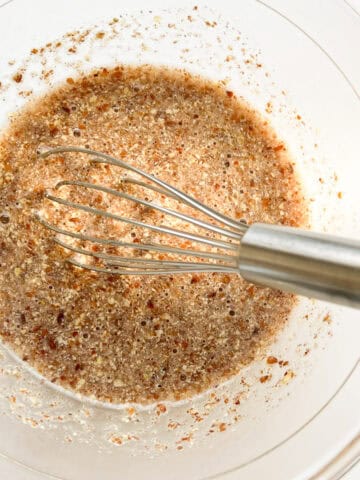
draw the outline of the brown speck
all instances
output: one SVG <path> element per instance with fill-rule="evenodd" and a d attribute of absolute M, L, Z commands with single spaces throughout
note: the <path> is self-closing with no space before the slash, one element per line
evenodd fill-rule
<path fill-rule="evenodd" d="M 101 39 L 104 38 L 105 34 L 104 32 L 97 32 L 96 37 L 97 39 Z"/>
<path fill-rule="evenodd" d="M 113 435 L 115 436 L 112 436 L 110 440 L 111 440 L 111 442 L 118 446 L 122 445 L 123 441 L 121 437 L 117 436 Z"/>
<path fill-rule="evenodd" d="M 58 127 L 52 124 L 53 125 L 49 125 L 49 132 L 51 136 L 56 136 L 56 135 L 59 131 Z"/>
<path fill-rule="evenodd" d="M 57 348 L 57 344 L 53 337 L 49 336 L 47 340 L 49 346 L 51 350 L 56 350 Z"/>
<path fill-rule="evenodd" d="M 341 191 L 337 193 L 337 197 L 340 199 L 344 198 L 343 197 L 343 193 Z"/>
<path fill-rule="evenodd" d="M 163 404 L 158 404 L 156 410 L 157 415 L 160 415 L 166 413 L 167 409 L 165 405 Z"/>
<path fill-rule="evenodd" d="M 251 297 L 253 297 L 256 292 L 256 288 L 255 285 L 250 285 L 247 289 L 247 294 Z"/>
<path fill-rule="evenodd" d="M 219 431 L 222 432 L 226 431 L 227 425 L 224 423 L 220 423 L 219 426 Z"/>
<path fill-rule="evenodd" d="M 269 356 L 267 359 L 267 363 L 270 364 L 274 364 L 278 363 L 278 359 L 277 358 L 273 356 Z"/>
<path fill-rule="evenodd" d="M 282 144 L 280 144 L 276 146 L 273 149 L 275 152 L 283 150 L 285 150 L 285 146 Z"/>
<path fill-rule="evenodd" d="M 71 110 L 69 106 L 64 104 L 64 105 L 61 106 L 62 110 L 68 114 L 72 113 L 71 112 Z"/>
<path fill-rule="evenodd" d="M 228 275 L 223 275 L 221 280 L 223 284 L 229 284 L 231 280 L 231 277 Z"/>
<path fill-rule="evenodd" d="M 180 424 L 178 422 L 174 421 L 170 421 L 168 424 L 168 429 L 173 430 L 175 430 Z"/>
<path fill-rule="evenodd" d="M 282 383 L 280 384 L 285 384 L 285 385 L 289 383 L 289 381 L 295 377 L 295 373 L 291 370 L 287 370 L 284 374 L 284 375 L 280 382 Z"/>
<path fill-rule="evenodd" d="M 260 380 L 261 383 L 264 383 L 270 380 L 271 378 L 271 374 L 269 374 L 267 375 L 261 376 L 259 380 Z"/>
<path fill-rule="evenodd" d="M 13 75 L 13 79 L 16 83 L 20 83 L 21 82 L 23 78 L 23 74 L 19 72 Z"/>
<path fill-rule="evenodd" d="M 65 317 L 65 314 L 63 310 L 60 310 L 57 316 L 57 321 L 58 325 L 62 325 Z"/>
<path fill-rule="evenodd" d="M 193 275 L 191 279 L 191 282 L 189 283 L 194 284 L 200 282 L 200 277 L 197 275 Z"/>
<path fill-rule="evenodd" d="M 287 366 L 289 363 L 289 361 L 280 360 L 279 362 L 278 362 L 281 367 Z"/>
<path fill-rule="evenodd" d="M 10 216 L 7 214 L 1 214 L 0 217 L 0 222 L 3 224 L 8 224 L 10 221 Z"/>
<path fill-rule="evenodd" d="M 330 314 L 326 314 L 324 318 L 323 317 L 323 321 L 329 324 L 331 324 L 332 320 L 331 319 Z"/>
<path fill-rule="evenodd" d="M 213 28 L 217 26 L 217 22 L 215 21 L 205 21 L 205 25 L 209 27 Z"/>
<path fill-rule="evenodd" d="M 270 114 L 270 112 L 271 114 L 273 110 L 273 106 L 271 102 L 267 102 L 266 105 L 265 111 Z"/>

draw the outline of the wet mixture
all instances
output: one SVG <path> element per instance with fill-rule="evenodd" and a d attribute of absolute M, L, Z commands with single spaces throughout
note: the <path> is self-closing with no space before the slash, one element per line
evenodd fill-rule
<path fill-rule="evenodd" d="M 252 222 L 259 221 L 299 226 L 304 223 L 304 199 L 291 162 L 282 143 L 271 132 L 265 122 L 223 87 L 182 72 L 143 66 L 98 70 L 78 79 L 68 78 L 65 84 L 33 103 L 13 118 L 0 143 L 0 333 L 2 340 L 50 381 L 77 392 L 107 402 L 133 402 L 148 403 L 160 400 L 177 400 L 200 392 L 235 374 L 266 347 L 286 321 L 296 299 L 292 295 L 248 284 L 236 274 L 212 273 L 151 276 L 122 276 L 96 273 L 70 265 L 65 259 L 79 256 L 54 243 L 54 236 L 95 252 L 148 257 L 149 253 L 136 249 L 119 251 L 118 247 L 66 239 L 44 228 L 34 215 L 39 211 L 48 221 L 68 230 L 125 241 L 134 244 L 159 242 L 162 238 L 155 232 L 108 220 L 44 200 L 44 191 L 54 192 L 55 183 L 64 179 L 91 181 L 151 200 L 168 202 L 155 192 L 146 192 L 140 187 L 124 181 L 124 173 L 115 167 L 94 163 L 89 156 L 69 153 L 41 159 L 37 151 L 45 146 L 82 146 L 110 154 L 157 176 L 228 216 Z M 159 224 L 168 220 L 151 209 L 82 188 L 63 187 L 58 195 L 142 221 Z M 166 240 L 169 245 L 190 248 L 190 242 L 173 237 Z M 177 220 L 172 218 L 170 225 L 180 228 Z"/>

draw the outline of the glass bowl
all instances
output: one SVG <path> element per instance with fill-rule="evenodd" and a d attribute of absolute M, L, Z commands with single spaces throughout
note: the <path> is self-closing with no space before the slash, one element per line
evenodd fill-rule
<path fill-rule="evenodd" d="M 301 298 L 286 327 L 264 355 L 229 381 L 197 397 L 179 403 L 156 405 L 145 408 L 138 405 L 107 405 L 74 396 L 44 380 L 15 357 L 4 345 L 0 345 L 0 450 L 2 456 L 48 477 L 71 480 L 116 479 L 183 479 L 238 478 L 256 480 L 266 477 L 281 480 L 319 478 L 327 479 L 353 461 L 360 452 L 358 437 L 360 424 L 359 312 Z M 357 124 L 360 117 L 360 104 L 355 89 L 334 62 L 312 39 L 285 18 L 258 1 L 196 3 L 134 0 L 123 6 L 114 0 L 91 2 L 83 0 L 58 2 L 14 0 L 0 9 L 0 36 L 3 54 L 0 60 L 0 129 L 6 128 L 8 116 L 30 100 L 64 79 L 97 66 L 148 63 L 183 68 L 221 82 L 259 110 L 271 123 L 291 152 L 310 204 L 312 228 L 360 238 L 359 191 L 358 187 L 360 139 Z M 266 363 L 268 353 L 282 359 L 282 364 L 273 366 Z M 263 384 L 258 379 L 265 373 L 271 373 L 271 381 Z"/>

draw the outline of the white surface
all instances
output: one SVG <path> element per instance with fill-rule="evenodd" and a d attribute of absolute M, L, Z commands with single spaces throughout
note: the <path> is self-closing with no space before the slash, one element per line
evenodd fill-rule
<path fill-rule="evenodd" d="M 360 37 L 360 0 L 348 0 L 344 2 L 354 9 L 359 16 L 357 26 L 352 32 L 348 32 L 347 36 L 339 35 L 321 35 L 318 25 L 318 16 L 313 14 L 315 6 L 313 0 L 292 0 L 292 3 L 285 0 L 270 0 L 265 2 L 285 14 L 299 25 L 308 33 L 318 40 L 322 47 L 326 49 L 346 73 L 348 77 L 352 80 L 353 84 L 359 86 L 360 84 L 360 62 L 356 60 L 352 54 L 349 58 L 344 58 L 343 52 L 347 45 L 359 45 Z M 343 480 L 360 480 L 360 461 L 343 477 Z M 351 52 L 351 48 L 346 49 Z M 333 33 L 337 30 L 334 28 Z M 318 1 L 317 4 L 322 3 Z"/>
<path fill-rule="evenodd" d="M 40 476 L 38 473 L 34 473 L 19 466 L 6 460 L 2 459 L 0 461 L 0 472 L 1 478 L 12 480 L 41 480 L 49 477 Z M 354 479 L 349 479 L 352 480 Z"/>
<path fill-rule="evenodd" d="M 356 30 L 354 22 L 354 29 L 349 29 L 346 35 L 337 35 L 334 33 L 329 36 L 319 26 L 319 18 L 326 19 L 326 2 L 321 2 L 321 0 L 292 0 L 292 3 L 285 0 L 270 0 L 265 2 L 272 5 L 277 9 L 296 21 L 296 23 L 302 26 L 306 32 L 310 33 L 333 57 L 338 64 L 340 64 L 349 77 L 352 78 L 353 84 L 360 85 L 360 71 L 359 64 L 354 64 L 355 60 L 351 54 L 344 56 L 344 52 L 353 52 L 350 47 L 355 44 L 359 44 L 359 30 Z M 38 480 L 42 477 L 37 474 L 34 474 L 8 462 L 2 462 L 0 468 L 0 472 L 3 478 L 8 478 L 12 480 Z M 342 7 L 343 2 L 334 0 L 332 4 L 339 4 L 339 15 L 337 25 L 332 29 L 326 28 L 326 31 L 337 32 L 341 23 L 341 15 L 354 15 L 350 8 L 348 13 Z M 360 478 L 360 464 L 348 474 L 345 480 L 356 480 Z M 359 2 L 352 0 L 351 3 L 353 7 Z M 345 47 L 349 44 L 349 48 Z"/>
<path fill-rule="evenodd" d="M 349 473 L 342 478 L 345 480 L 358 480 L 360 477 L 360 462 L 358 462 L 358 463 Z"/>

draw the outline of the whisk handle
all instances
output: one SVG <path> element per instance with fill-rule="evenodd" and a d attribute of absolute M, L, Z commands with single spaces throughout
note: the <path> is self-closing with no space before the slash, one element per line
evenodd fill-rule
<path fill-rule="evenodd" d="M 268 225 L 259 223 L 251 225 L 241 241 L 239 266 L 240 274 L 247 280 L 253 283 L 352 307 L 360 308 L 360 242 L 288 227 Z"/>

